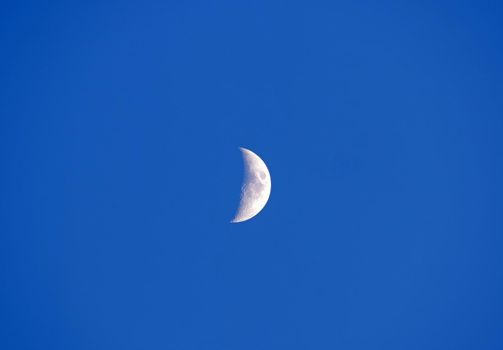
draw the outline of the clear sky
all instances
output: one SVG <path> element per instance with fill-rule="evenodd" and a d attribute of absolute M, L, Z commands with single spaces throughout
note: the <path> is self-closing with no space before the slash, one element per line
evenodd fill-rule
<path fill-rule="evenodd" d="M 0 349 L 183 349 L 349 349 L 478 349 L 503 350 L 503 3 L 499 1 L 163 1 L 3 2 L 0 14 Z M 242 224 L 229 224 L 237 208 L 243 168 L 239 146 L 254 150 L 268 165 L 273 183 L 270 201 L 258 216 Z"/>

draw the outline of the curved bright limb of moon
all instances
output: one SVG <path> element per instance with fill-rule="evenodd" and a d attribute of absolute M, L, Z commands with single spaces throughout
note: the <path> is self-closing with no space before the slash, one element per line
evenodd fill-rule
<path fill-rule="evenodd" d="M 258 214 L 265 206 L 269 198 L 271 190 L 271 178 L 267 167 L 260 157 L 251 151 L 247 149 L 240 147 L 242 154 L 245 168 L 243 184 L 241 188 L 241 195 L 239 207 L 234 218 L 231 222 L 236 223 L 242 222 L 248 220 Z"/>

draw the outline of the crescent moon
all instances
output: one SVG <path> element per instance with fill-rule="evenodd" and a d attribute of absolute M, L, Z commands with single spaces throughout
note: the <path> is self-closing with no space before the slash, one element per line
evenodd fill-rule
<path fill-rule="evenodd" d="M 263 160 L 250 150 L 240 147 L 242 153 L 245 170 L 243 183 L 241 189 L 241 194 L 240 203 L 236 214 L 231 223 L 239 223 L 250 219 L 258 214 L 265 206 L 269 198 L 271 190 L 271 179 L 269 171 Z"/>

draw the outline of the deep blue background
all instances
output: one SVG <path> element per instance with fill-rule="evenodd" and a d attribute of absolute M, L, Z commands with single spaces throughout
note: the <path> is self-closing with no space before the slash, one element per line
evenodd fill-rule
<path fill-rule="evenodd" d="M 0 17 L 0 349 L 503 349 L 503 6 L 500 1 L 303 1 L 98 2 L 3 2 Z M 238 145 L 257 152 L 269 166 L 273 186 L 270 201 L 261 214 L 245 224 L 229 225 L 238 203 L 242 169 Z"/>

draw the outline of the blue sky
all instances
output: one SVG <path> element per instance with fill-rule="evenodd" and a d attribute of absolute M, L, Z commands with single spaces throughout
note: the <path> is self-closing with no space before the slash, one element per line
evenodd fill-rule
<path fill-rule="evenodd" d="M 0 13 L 0 162 L 0 349 L 503 349 L 503 140 L 503 49 L 502 4 L 497 1 L 431 1 L 405 2 L 336 1 L 84 2 L 9 2 Z M 272 193 L 268 204 L 256 218 L 241 224 L 229 225 L 238 203 L 243 168 L 239 146 L 251 149 L 265 159 L 272 176 Z"/>

